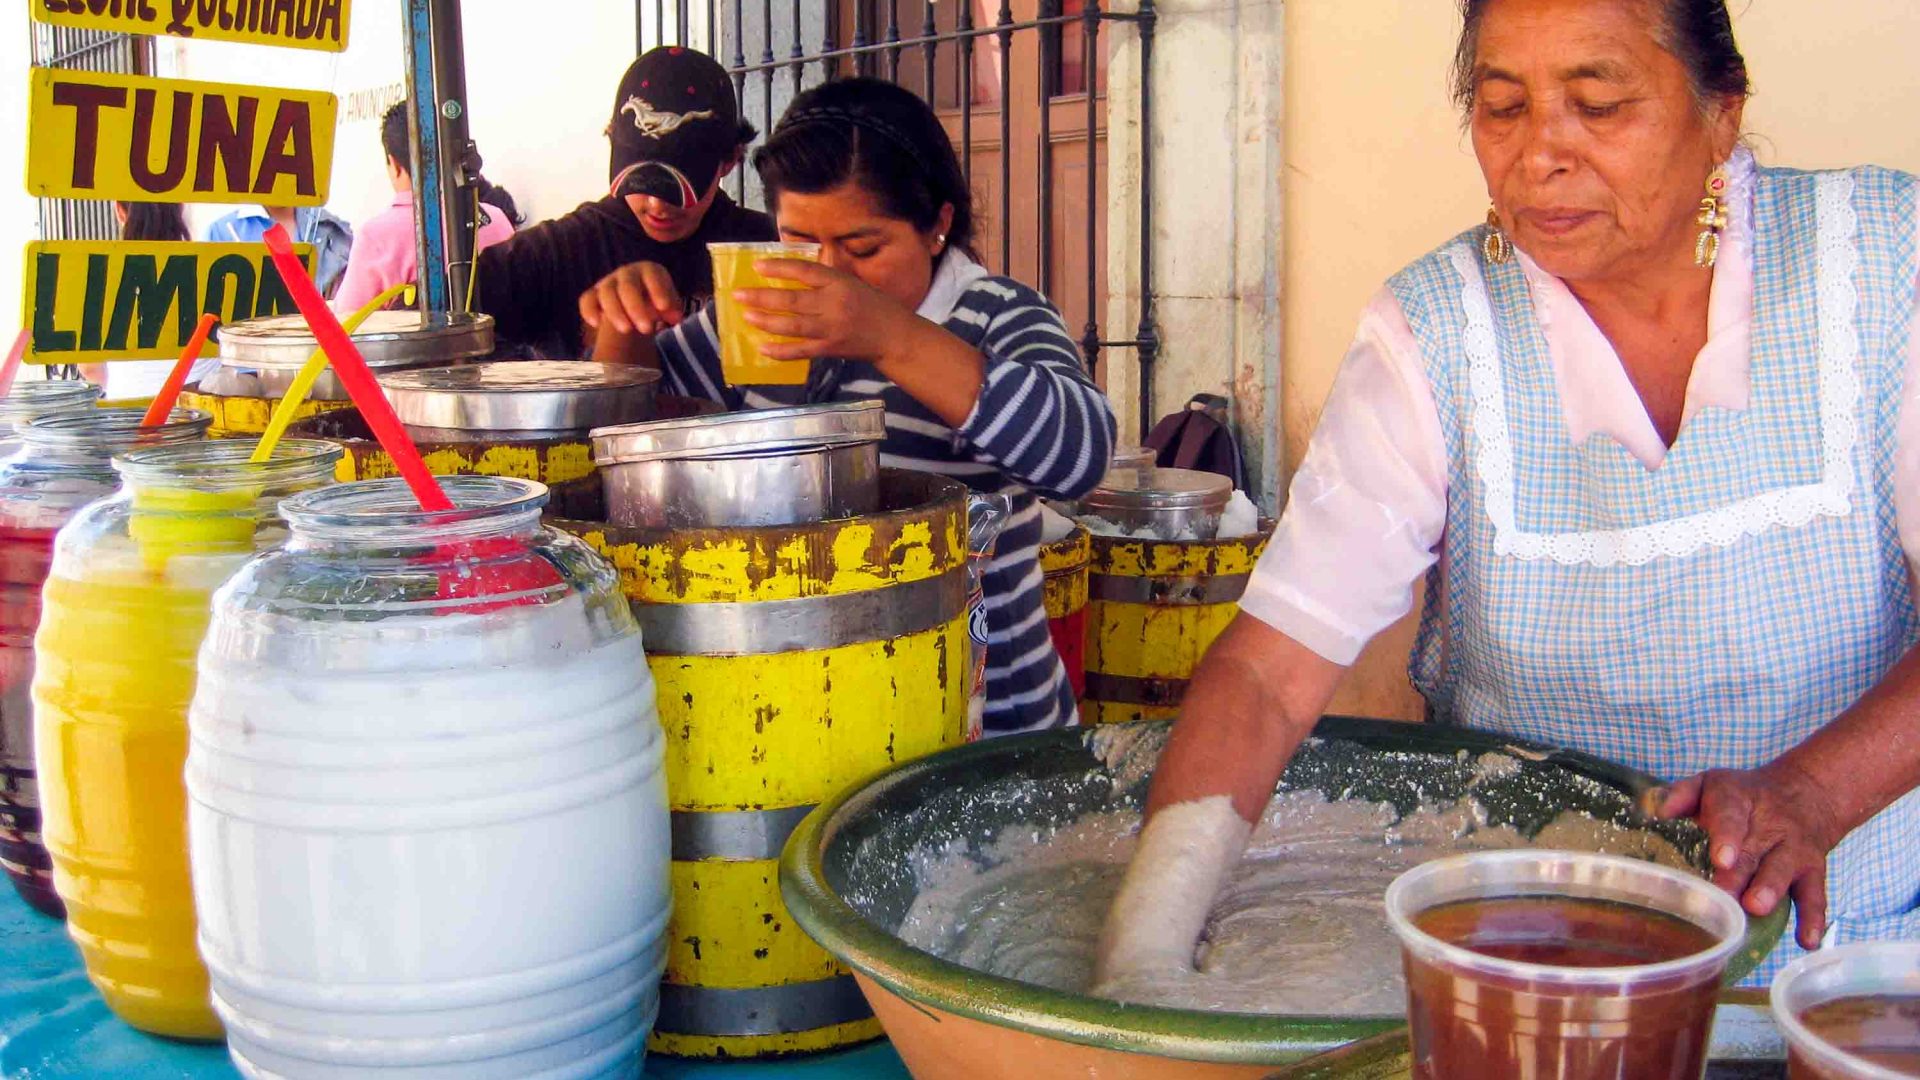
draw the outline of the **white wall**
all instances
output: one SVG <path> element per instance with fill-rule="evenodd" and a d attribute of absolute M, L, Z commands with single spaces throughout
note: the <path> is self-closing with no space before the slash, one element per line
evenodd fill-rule
<path fill-rule="evenodd" d="M 8 35 L 0 49 L 0 337 L 4 338 L 0 351 L 10 346 L 21 325 L 24 245 L 36 237 L 38 228 L 37 205 L 25 190 L 26 110 L 30 63 L 26 34 Z M 26 20 L 25 12 L 14 8 L 5 13 L 17 30 Z"/>

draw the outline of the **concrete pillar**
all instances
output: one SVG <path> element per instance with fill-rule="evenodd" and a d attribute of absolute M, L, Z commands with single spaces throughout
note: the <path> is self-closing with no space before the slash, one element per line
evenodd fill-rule
<path fill-rule="evenodd" d="M 1251 493 L 1268 512 L 1277 509 L 1283 496 L 1279 361 L 1283 228 L 1283 0 L 1160 0 L 1152 59 L 1153 115 L 1139 116 L 1139 38 L 1127 28 L 1116 30 L 1109 79 L 1109 335 L 1131 337 L 1139 318 L 1142 287 L 1139 269 L 1142 185 L 1151 183 L 1153 259 L 1151 287 L 1160 342 L 1149 421 L 1177 408 L 1196 392 L 1227 395 L 1240 433 Z M 1129 438 L 1137 429 L 1139 406 L 1134 356 L 1115 350 L 1108 361 L 1108 388 Z M 1140 175 L 1142 128 L 1153 141 L 1153 177 Z M 1137 10 L 1137 3 L 1114 4 L 1115 10 Z"/>

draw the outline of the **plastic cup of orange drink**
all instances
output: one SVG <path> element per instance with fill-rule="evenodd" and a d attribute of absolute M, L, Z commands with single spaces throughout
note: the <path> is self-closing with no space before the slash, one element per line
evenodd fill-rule
<path fill-rule="evenodd" d="M 716 324 L 724 380 L 731 385 L 803 385 L 810 369 L 806 362 L 768 359 L 763 346 L 795 340 L 755 328 L 744 319 L 743 307 L 733 299 L 733 290 L 754 288 L 803 289 L 795 282 L 765 277 L 754 266 L 760 260 L 782 258 L 819 262 L 820 248 L 817 244 L 774 242 L 708 244 L 713 266 Z"/>
<path fill-rule="evenodd" d="M 1702 878 L 1642 861 L 1574 852 L 1518 850 L 1468 854 L 1424 864 L 1398 877 L 1386 894 L 1387 915 L 1403 946 L 1416 1080 L 1447 1080 L 1475 1076 L 1571 1080 L 1600 1077 L 1695 1078 L 1702 1076 L 1721 976 L 1746 935 L 1746 917 L 1734 898 Z"/>
<path fill-rule="evenodd" d="M 1771 987 L 1771 1006 L 1776 1022 L 1790 1045 L 1789 1080 L 1898 1080 L 1920 1076 L 1920 941 L 1889 941 L 1843 945 L 1809 954 L 1786 966 Z"/>

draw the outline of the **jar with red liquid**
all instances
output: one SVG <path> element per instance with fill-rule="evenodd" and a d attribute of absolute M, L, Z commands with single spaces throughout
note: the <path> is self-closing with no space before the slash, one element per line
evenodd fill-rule
<path fill-rule="evenodd" d="M 1573 852 L 1515 850 L 1477 853 L 1429 862 L 1398 877 L 1385 895 L 1389 921 L 1402 942 L 1416 1080 L 1458 1080 L 1473 1077 L 1525 1077 L 1531 1080 L 1699 1080 L 1705 1070 L 1711 1026 L 1722 975 L 1744 938 L 1748 921 L 1736 900 L 1705 879 L 1643 861 Z"/>
<path fill-rule="evenodd" d="M 1773 1016 L 1789 1044 L 1789 1080 L 1909 1080 L 1920 1076 L 1920 941 L 1884 941 L 1848 944 L 1805 955 L 1786 967 L 1776 978 L 1770 991 Z"/>
<path fill-rule="evenodd" d="M 30 692 L 33 674 L 33 639 L 39 623 L 41 592 L 49 568 L 55 532 L 83 507 L 114 492 L 120 486 L 110 458 L 135 446 L 175 444 L 204 438 L 212 419 L 205 413 L 177 409 L 167 423 L 142 431 L 143 409 L 88 408 L 78 411 L 68 410 L 30 420 L 19 427 L 20 446 L 0 463 L 0 865 L 24 900 L 40 911 L 60 918 L 65 914 L 52 885 L 50 857 L 41 842 L 39 803 L 35 781 Z"/>

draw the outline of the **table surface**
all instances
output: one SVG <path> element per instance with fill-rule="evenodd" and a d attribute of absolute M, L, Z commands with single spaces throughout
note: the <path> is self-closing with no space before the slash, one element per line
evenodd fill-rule
<path fill-rule="evenodd" d="M 117 1021 L 94 991 L 63 925 L 29 909 L 6 884 L 0 884 L 0 1076 L 8 1080 L 58 1080 L 111 1077 L 121 1080 L 235 1080 L 238 1076 L 222 1046 L 190 1044 L 149 1037 Z M 649 1055 L 644 1075 L 652 1080 L 909 1080 L 909 1074 L 889 1044 L 880 1042 L 851 1050 L 759 1064 L 694 1062 Z M 1784 1076 L 1784 1067 L 1776 1062 L 1716 1062 L 1708 1069 L 1708 1080 L 1772 1080 Z M 1723 1007 L 1722 1023 L 1733 1019 Z"/>
<path fill-rule="evenodd" d="M 6 883 L 0 883 L 0 1076 L 10 1080 L 44 1080 L 112 1077 L 116 1080 L 237 1080 L 223 1046 L 190 1044 L 149 1037 L 117 1021 L 93 989 L 62 923 L 33 912 Z M 658 1080 L 829 1080 L 907 1080 L 909 1075 L 890 1045 L 882 1042 L 847 1051 L 762 1064 L 693 1062 L 648 1055 L 645 1075 Z"/>

